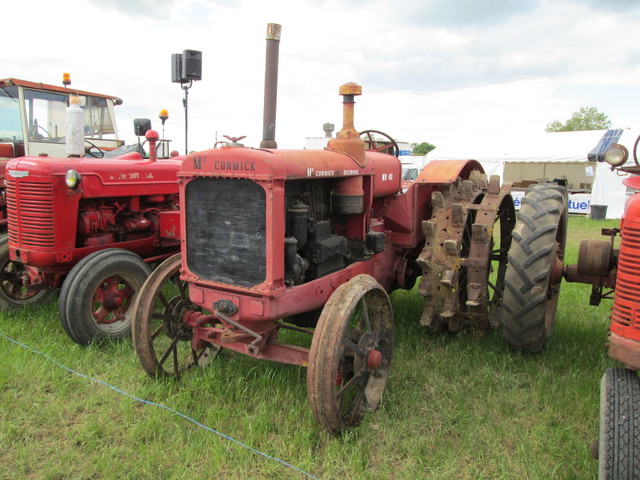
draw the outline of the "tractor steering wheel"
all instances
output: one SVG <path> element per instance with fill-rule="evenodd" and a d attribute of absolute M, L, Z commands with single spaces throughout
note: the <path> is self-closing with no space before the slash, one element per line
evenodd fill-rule
<path fill-rule="evenodd" d="M 365 144 L 365 149 L 371 151 L 387 153 L 392 155 L 398 157 L 400 151 L 398 145 L 392 137 L 383 132 L 375 130 L 365 130 L 359 133 Z M 374 139 L 372 134 L 376 134 L 383 137 L 388 143 L 377 144 L 380 140 Z"/>
<path fill-rule="evenodd" d="M 633 149 L 633 156 L 635 164 L 640 167 L 640 164 L 638 160 L 637 151 L 638 145 L 640 141 L 640 135 L 639 135 L 636 140 Z"/>
<path fill-rule="evenodd" d="M 88 143 L 91 147 L 87 150 L 87 155 L 92 157 L 95 158 L 104 158 L 105 154 L 105 153 L 102 149 L 91 142 L 85 139 L 85 142 Z"/>

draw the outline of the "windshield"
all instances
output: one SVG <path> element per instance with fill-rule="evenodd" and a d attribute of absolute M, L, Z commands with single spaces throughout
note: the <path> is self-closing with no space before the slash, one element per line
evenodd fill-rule
<path fill-rule="evenodd" d="M 65 143 L 66 127 L 65 111 L 68 106 L 68 94 L 38 91 L 25 89 L 25 107 L 27 114 L 27 120 L 29 128 L 29 136 L 32 141 L 52 143 Z M 80 105 L 84 112 L 84 130 L 86 138 L 115 138 L 115 130 L 108 106 L 105 98 L 86 96 L 80 96 Z"/>
<path fill-rule="evenodd" d="M 23 141 L 22 128 L 20 118 L 20 112 L 18 96 L 18 88 L 14 86 L 0 88 L 0 141 Z"/>
<path fill-rule="evenodd" d="M 85 113 L 85 137 L 102 138 L 106 136 L 115 136 L 115 131 L 108 107 L 106 99 L 97 97 L 80 97 L 80 103 Z"/>
<path fill-rule="evenodd" d="M 64 143 L 65 129 L 65 111 L 67 107 L 68 95 L 62 94 L 31 90 L 25 89 L 24 93 L 25 99 L 29 137 L 31 141 L 55 143 Z"/>

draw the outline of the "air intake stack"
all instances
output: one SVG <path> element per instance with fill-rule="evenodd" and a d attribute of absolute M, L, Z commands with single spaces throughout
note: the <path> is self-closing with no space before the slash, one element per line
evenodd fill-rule
<path fill-rule="evenodd" d="M 273 23 L 269 23 L 267 27 L 267 36 L 265 78 L 264 112 L 263 117 L 263 139 L 260 144 L 260 148 L 277 148 L 277 144 L 275 140 L 276 113 L 279 51 L 280 35 L 281 37 L 281 25 Z"/>
<path fill-rule="evenodd" d="M 363 168 L 366 162 L 364 141 L 360 137 L 354 126 L 354 114 L 355 96 L 362 94 L 362 87 L 355 83 L 346 83 L 340 87 L 339 94 L 343 96 L 343 127 L 336 137 L 328 142 L 327 149 L 346 154 L 354 160 L 358 167 Z M 332 193 L 332 208 L 335 213 L 346 215 L 360 214 L 363 210 L 364 200 L 363 180 L 361 175 L 342 178 L 338 181 Z"/>

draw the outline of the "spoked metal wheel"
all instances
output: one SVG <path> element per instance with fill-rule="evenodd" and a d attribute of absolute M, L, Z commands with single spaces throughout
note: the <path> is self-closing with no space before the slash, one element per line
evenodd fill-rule
<path fill-rule="evenodd" d="M 47 288 L 39 290 L 29 290 L 25 285 L 25 280 L 27 276 L 25 267 L 22 263 L 11 261 L 9 255 L 9 251 L 7 239 L 7 235 L 5 234 L 0 237 L 0 310 L 10 310 L 22 307 L 28 305 L 41 305 L 49 302 L 55 294 L 55 290 L 51 288 Z"/>
<path fill-rule="evenodd" d="M 179 279 L 179 271 L 181 264 L 181 255 L 177 254 L 164 261 L 149 277 L 143 286 L 135 303 L 132 329 L 134 347 L 144 370 L 151 378 L 166 377 L 180 377 L 184 371 L 194 366 L 205 366 L 210 360 L 211 348 L 193 349 L 191 345 L 192 329 L 183 323 L 184 315 L 192 311 L 200 311 L 200 308 L 190 301 L 187 283 Z"/>
<path fill-rule="evenodd" d="M 393 314 L 388 295 L 375 279 L 367 275 L 359 275 L 339 287 L 331 296 L 322 311 L 311 345 L 307 383 L 309 401 L 314 417 L 322 426 L 335 433 L 359 424 L 365 412 L 376 410 L 379 406 L 388 376 L 391 362 L 393 338 Z"/>

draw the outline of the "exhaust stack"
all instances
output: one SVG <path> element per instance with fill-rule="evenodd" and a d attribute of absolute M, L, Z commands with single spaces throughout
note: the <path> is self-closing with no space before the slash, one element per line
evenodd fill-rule
<path fill-rule="evenodd" d="M 277 144 L 275 140 L 276 107 L 277 99 L 278 62 L 279 58 L 279 46 L 282 26 L 278 24 L 272 23 L 267 24 L 267 36 L 265 78 L 264 113 L 263 116 L 263 139 L 260 144 L 260 148 L 277 148 Z"/>

